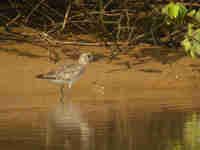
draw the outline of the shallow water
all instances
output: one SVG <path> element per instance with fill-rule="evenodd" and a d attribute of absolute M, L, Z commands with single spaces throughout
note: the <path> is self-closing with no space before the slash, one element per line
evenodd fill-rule
<path fill-rule="evenodd" d="M 181 103 L 185 100 L 178 100 L 180 103 L 175 102 L 170 104 L 163 100 L 162 104 L 139 103 L 132 100 L 126 101 L 89 101 L 75 102 L 72 104 L 67 104 L 64 106 L 58 104 L 47 108 L 43 107 L 17 108 L 0 108 L 0 143 L 1 149 L 8 150 L 34 150 L 44 149 L 49 150 L 75 149 L 78 150 L 124 150 L 171 150 L 175 149 L 188 150 L 195 150 L 200 149 L 200 106 L 191 104 Z"/>

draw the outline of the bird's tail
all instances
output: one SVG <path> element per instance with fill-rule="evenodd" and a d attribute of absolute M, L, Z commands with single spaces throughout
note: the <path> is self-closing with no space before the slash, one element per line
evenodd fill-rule
<path fill-rule="evenodd" d="M 36 78 L 43 79 L 56 79 L 55 74 L 48 72 L 50 73 L 44 74 L 40 74 L 36 76 Z"/>

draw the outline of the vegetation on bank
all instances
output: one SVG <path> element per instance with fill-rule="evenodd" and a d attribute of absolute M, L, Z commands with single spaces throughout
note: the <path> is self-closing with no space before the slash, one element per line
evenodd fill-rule
<path fill-rule="evenodd" d="M 42 38 L 47 38 L 52 37 L 56 39 L 59 35 L 63 35 L 71 36 L 75 34 L 90 34 L 95 35 L 97 41 L 102 41 L 101 45 L 110 47 L 112 58 L 122 53 L 127 52 L 133 47 L 141 42 L 145 43 L 149 43 L 153 45 L 165 45 L 171 47 L 177 47 L 182 46 L 187 54 L 196 59 L 200 54 L 200 11 L 199 9 L 200 5 L 194 1 L 177 1 L 175 2 L 167 0 L 159 0 L 155 1 L 147 0 L 126 0 L 122 1 L 118 0 L 110 0 L 106 1 L 100 0 L 67 0 L 69 1 L 62 0 L 58 1 L 48 0 L 32 0 L 34 1 L 25 0 L 15 1 L 10 0 L 2 2 L 1 7 L 3 13 L 0 14 L 0 22 L 1 28 L 5 28 L 8 32 L 14 26 L 29 26 L 42 32 Z M 126 45 L 126 48 L 121 49 L 120 44 Z M 96 43 L 86 43 L 91 45 Z"/>

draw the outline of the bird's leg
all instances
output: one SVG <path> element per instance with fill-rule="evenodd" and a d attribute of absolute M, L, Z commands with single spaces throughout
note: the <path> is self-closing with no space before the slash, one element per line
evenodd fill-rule
<path fill-rule="evenodd" d="M 62 85 L 60 91 L 61 97 L 60 95 L 60 100 L 63 105 L 64 103 L 64 85 Z"/>
<path fill-rule="evenodd" d="M 68 84 L 68 88 L 71 88 L 72 86 L 72 81 L 69 81 Z"/>

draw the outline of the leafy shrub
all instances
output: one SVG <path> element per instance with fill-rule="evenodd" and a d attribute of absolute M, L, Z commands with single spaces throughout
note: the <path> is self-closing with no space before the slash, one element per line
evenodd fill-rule
<path fill-rule="evenodd" d="M 183 4 L 179 3 L 175 3 L 171 2 L 171 3 L 167 5 L 162 9 L 162 13 L 166 15 L 166 23 L 169 24 L 184 24 L 186 21 L 186 17 L 190 18 L 190 22 L 187 23 L 187 31 L 185 34 L 184 39 L 181 43 L 181 44 L 184 48 L 185 52 L 191 56 L 193 58 L 197 58 L 195 57 L 200 56 L 200 12 L 199 10 L 197 11 L 193 9 L 189 13 L 188 10 Z"/>

